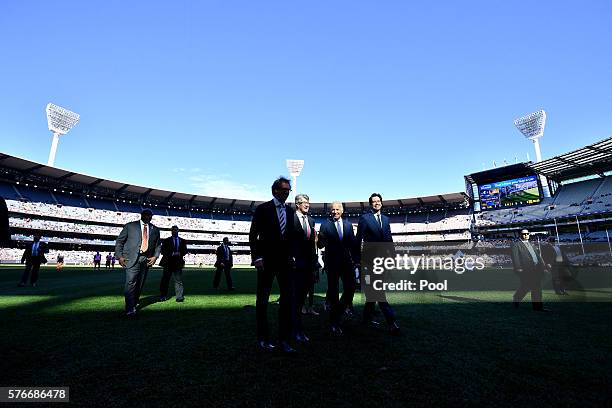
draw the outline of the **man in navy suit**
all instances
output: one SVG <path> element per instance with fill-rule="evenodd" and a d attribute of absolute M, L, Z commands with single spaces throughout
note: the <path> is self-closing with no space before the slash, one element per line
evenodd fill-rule
<path fill-rule="evenodd" d="M 216 248 L 216 261 L 214 265 L 216 269 L 215 275 L 213 281 L 213 288 L 218 289 L 220 282 L 222 272 L 225 274 L 227 289 L 229 291 L 233 291 L 234 289 L 233 283 L 231 275 L 231 270 L 233 266 L 233 252 L 231 249 L 229 239 L 228 237 L 224 237 L 221 245 Z"/>
<path fill-rule="evenodd" d="M 333 202 L 331 209 L 332 219 L 324 222 L 321 226 L 317 246 L 325 249 L 323 257 L 328 283 L 327 299 L 330 305 L 330 314 L 331 330 L 333 335 L 342 335 L 340 324 L 341 318 L 346 309 L 352 304 L 355 288 L 355 277 L 354 273 L 359 249 L 356 242 L 352 226 L 349 221 L 342 218 L 343 206 L 341 202 Z M 339 279 L 342 279 L 343 291 L 342 296 L 339 300 Z"/>
<path fill-rule="evenodd" d="M 169 285 L 171 274 L 174 278 L 176 302 L 184 302 L 184 286 L 182 276 L 183 268 L 185 264 L 184 257 L 187 253 L 187 245 L 186 240 L 178 236 L 179 230 L 177 225 L 171 227 L 171 236 L 163 240 L 161 247 L 161 252 L 162 258 L 159 265 L 163 267 L 163 272 L 160 284 L 160 301 L 166 301 L 168 298 Z"/>
<path fill-rule="evenodd" d="M 40 235 L 34 235 L 32 243 L 27 246 L 21 259 L 21 263 L 26 265 L 20 282 L 18 286 L 22 287 L 26 285 L 29 276 L 30 278 L 30 283 L 34 288 L 37 284 L 40 265 L 47 262 L 47 260 L 44 254 L 48 252 L 48 248 L 46 244 L 40 241 L 41 237 Z"/>
<path fill-rule="evenodd" d="M 389 218 L 381 213 L 382 205 L 382 196 L 377 193 L 372 193 L 369 199 L 371 211 L 364 214 L 359 219 L 356 239 L 359 245 L 363 242 L 366 243 L 390 243 L 391 246 L 393 241 L 390 227 Z M 384 315 L 392 334 L 399 334 L 400 330 L 395 318 L 395 313 L 384 297 L 382 301 L 378 301 L 379 307 Z M 379 324 L 373 320 L 373 315 L 375 307 L 375 302 L 369 301 L 366 296 L 366 302 L 363 313 L 363 322 L 375 326 Z"/>
<path fill-rule="evenodd" d="M 301 310 L 305 303 L 308 292 L 315 282 L 315 277 L 318 264 L 318 259 L 316 249 L 316 232 L 314 219 L 308 215 L 310 205 L 308 195 L 304 194 L 298 194 L 295 198 L 296 211 L 293 219 L 294 225 L 294 233 L 292 241 L 293 247 L 293 255 L 295 259 L 294 290 L 294 304 L 292 310 L 293 333 L 296 341 L 303 343 L 308 342 L 309 339 L 304 332 L 302 322 L 302 315 Z"/>
<path fill-rule="evenodd" d="M 257 344 L 261 350 L 271 350 L 275 347 L 269 342 L 269 335 L 267 313 L 268 302 L 274 278 L 276 278 L 280 289 L 279 310 L 278 316 L 279 324 L 279 338 L 281 350 L 287 353 L 291 353 L 296 351 L 288 344 L 291 333 L 292 284 L 294 266 L 293 251 L 291 242 L 294 226 L 294 210 L 285 204 L 291 190 L 290 181 L 284 177 L 279 177 L 271 186 L 273 199 L 257 206 L 252 219 L 249 235 L 249 241 L 253 266 L 257 269 L 257 296 L 256 300 Z"/>

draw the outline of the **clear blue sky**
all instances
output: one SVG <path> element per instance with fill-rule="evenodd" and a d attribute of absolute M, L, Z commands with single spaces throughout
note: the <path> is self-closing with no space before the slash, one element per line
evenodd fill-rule
<path fill-rule="evenodd" d="M 80 113 L 82 121 L 60 141 L 56 167 L 115 180 L 184 192 L 237 198 L 268 198 L 272 179 L 286 173 L 285 158 L 306 160 L 298 191 L 308 193 L 313 201 L 364 200 L 375 190 L 388 199 L 464 191 L 463 175 L 506 161 L 534 159 L 533 146 L 513 127 L 514 118 L 544 108 L 549 116 L 542 146 L 544 159 L 612 135 L 612 7 L 610 1 L 462 1 L 414 2 L 402 1 L 145 1 L 7 1 L 0 3 L 0 36 L 2 56 L 0 67 L 0 151 L 46 164 L 51 141 L 44 110 L 49 101 Z"/>

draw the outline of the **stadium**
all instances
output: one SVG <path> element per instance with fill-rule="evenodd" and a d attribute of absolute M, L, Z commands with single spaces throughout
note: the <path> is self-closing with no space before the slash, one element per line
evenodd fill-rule
<path fill-rule="evenodd" d="M 379 388 L 360 396 L 360 405 L 383 400 L 385 405 L 405 404 L 404 393 L 412 393 L 416 405 L 434 401 L 443 404 L 481 400 L 503 405 L 532 405 L 541 400 L 556 404 L 598 405 L 610 391 L 608 347 L 612 253 L 609 235 L 612 213 L 612 137 L 543 161 L 519 163 L 465 175 L 465 191 L 429 196 L 383 200 L 383 212 L 390 217 L 394 241 L 410 248 L 411 254 L 480 254 L 486 258 L 486 270 L 461 282 L 451 280 L 451 290 L 390 295 L 405 333 L 397 339 L 382 332 L 372 334 L 355 322 L 348 325 L 349 339 L 329 338 L 325 318 L 308 317 L 307 324 L 314 341 L 295 358 L 259 355 L 253 350 L 254 271 L 249 251 L 248 232 L 257 201 L 158 190 L 59 169 L 5 154 L 0 155 L 0 193 L 8 204 L 12 245 L 1 250 L 3 311 L 5 324 L 3 373 L 11 372 L 12 383 L 46 386 L 52 383 L 70 386 L 71 401 L 84 405 L 147 406 L 182 398 L 182 405 L 210 405 L 279 406 L 296 404 L 293 396 L 274 394 L 272 385 L 260 381 L 259 375 L 298 378 L 311 369 L 325 384 L 339 380 L 326 372 L 336 366 L 350 386 L 338 391 L 305 392 L 288 380 L 275 379 L 312 406 L 324 401 L 354 400 L 363 375 L 374 375 Z M 188 242 L 185 279 L 187 301 L 183 304 L 158 303 L 157 287 L 161 268 L 154 267 L 147 280 L 141 316 L 136 326 L 121 320 L 121 267 L 92 270 L 94 253 L 114 254 L 115 240 L 124 223 L 138 219 L 143 208 L 150 208 L 164 239 L 175 224 Z M 538 242 L 555 235 L 573 266 L 575 279 L 566 298 L 554 294 L 549 282 L 544 285 L 544 301 L 555 309 L 553 318 L 511 312 L 510 302 L 515 285 L 509 247 L 524 227 L 533 232 Z M 22 268 L 18 267 L 24 247 L 37 234 L 49 245 L 49 265 L 41 270 L 40 286 L 33 288 L 14 288 Z M 224 237 L 229 237 L 236 255 L 236 292 L 221 293 L 211 288 L 215 249 Z M 366 202 L 344 202 L 345 215 L 354 225 L 370 204 Z M 310 212 L 318 226 L 329 216 L 330 203 L 312 203 Z M 383 383 L 399 373 L 404 380 L 396 385 L 401 394 L 385 394 Z M 323 316 L 326 280 L 323 274 L 316 288 L 316 303 Z M 146 367 L 143 374 L 124 364 L 126 352 Z M 371 348 L 372 360 L 356 364 L 349 356 L 361 353 Z M 54 260 L 61 254 L 67 267 L 56 271 Z M 549 396 L 563 384 L 562 398 Z M 546 180 L 551 194 L 547 197 L 540 180 Z M 358 310 L 364 299 L 357 294 L 354 304 Z M 546 343 L 536 343 L 533 337 L 547 336 Z M 333 350 L 338 347 L 347 352 L 338 357 Z M 524 343 L 533 346 L 529 353 L 523 349 Z M 221 362 L 239 356 L 233 364 Z M 571 375 L 572 385 L 563 381 Z"/>
<path fill-rule="evenodd" d="M 0 153 L 0 406 L 54 406 L 57 401 L 80 407 L 260 407 L 264 408 L 443 407 L 612 407 L 612 161 L 610 21 L 612 2 L 417 2 L 155 1 L 145 2 L 3 2 L 0 23 L 3 46 Z"/>

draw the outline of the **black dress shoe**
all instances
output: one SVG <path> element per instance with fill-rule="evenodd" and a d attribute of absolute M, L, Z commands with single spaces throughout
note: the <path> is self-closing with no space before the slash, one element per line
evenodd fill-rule
<path fill-rule="evenodd" d="M 341 336 L 343 335 L 343 331 L 342 331 L 341 327 L 337 326 L 332 326 L 331 329 L 331 334 L 334 336 Z"/>
<path fill-rule="evenodd" d="M 160 302 L 164 302 L 165 301 L 168 299 L 166 296 L 161 296 L 159 299 Z"/>
<path fill-rule="evenodd" d="M 257 345 L 260 350 L 268 351 L 272 351 L 275 347 L 275 346 L 266 341 L 262 340 L 257 342 Z"/>
<path fill-rule="evenodd" d="M 180 302 L 178 303 L 184 302 L 184 298 L 178 298 L 177 297 L 176 302 Z"/>
<path fill-rule="evenodd" d="M 289 345 L 288 343 L 283 341 L 283 342 L 280 343 L 280 348 L 283 353 L 289 354 L 296 353 L 296 350 Z"/>
<path fill-rule="evenodd" d="M 302 343 L 306 343 L 310 341 L 309 337 L 307 336 L 303 333 L 299 333 L 295 336 L 295 340 L 298 342 Z"/>

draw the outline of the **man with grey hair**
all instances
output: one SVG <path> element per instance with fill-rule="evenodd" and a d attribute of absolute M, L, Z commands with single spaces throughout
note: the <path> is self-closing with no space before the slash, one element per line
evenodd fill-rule
<path fill-rule="evenodd" d="M 321 226 L 317 246 L 325 249 L 323 258 L 327 275 L 328 285 L 327 297 L 331 308 L 330 313 L 331 331 L 333 335 L 338 336 L 342 335 L 341 318 L 347 308 L 352 304 L 355 288 L 355 278 L 354 274 L 359 248 L 354 235 L 352 224 L 347 220 L 342 218 L 343 212 L 343 204 L 337 201 L 331 204 L 331 219 L 324 222 Z M 342 279 L 343 293 L 339 300 L 339 279 Z"/>
<path fill-rule="evenodd" d="M 295 198 L 296 211 L 294 217 L 294 235 L 292 239 L 293 249 L 293 254 L 295 261 L 294 290 L 294 296 L 292 312 L 293 330 L 293 335 L 296 341 L 304 343 L 309 341 L 303 330 L 301 311 L 305 303 L 308 292 L 314 285 L 318 262 L 316 247 L 316 236 L 315 223 L 312 217 L 308 215 L 310 205 L 309 200 L 309 196 L 305 194 L 297 194 Z"/>

